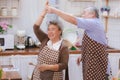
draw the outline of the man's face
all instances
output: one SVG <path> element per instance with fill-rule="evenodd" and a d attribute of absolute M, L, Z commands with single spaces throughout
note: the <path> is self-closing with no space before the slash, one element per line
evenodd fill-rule
<path fill-rule="evenodd" d="M 96 15 L 88 9 L 85 9 L 82 14 L 82 17 L 85 18 L 92 18 Z"/>

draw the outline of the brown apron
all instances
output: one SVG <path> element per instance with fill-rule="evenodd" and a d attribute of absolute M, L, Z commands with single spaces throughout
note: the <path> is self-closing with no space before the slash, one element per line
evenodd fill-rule
<path fill-rule="evenodd" d="M 83 71 L 83 80 L 105 80 L 106 76 L 108 61 L 108 53 L 106 53 L 106 46 L 102 44 L 98 43 L 87 36 L 87 34 L 84 34 L 82 45 L 82 52 L 83 50 L 82 55 Z"/>
<path fill-rule="evenodd" d="M 44 46 L 42 50 L 40 52 L 38 56 L 37 62 L 38 60 L 37 66 L 36 66 L 34 71 L 33 74 L 33 80 L 63 80 L 63 76 L 62 71 L 60 72 L 48 71 L 40 72 L 38 68 L 39 65 L 43 64 L 47 64 L 52 65 L 50 64 L 54 65 L 52 64 L 57 64 L 59 59 L 59 51 L 56 51 L 51 49 L 46 46 Z"/>

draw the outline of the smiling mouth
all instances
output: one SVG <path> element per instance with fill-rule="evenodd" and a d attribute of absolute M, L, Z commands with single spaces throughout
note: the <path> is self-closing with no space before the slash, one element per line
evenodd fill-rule
<path fill-rule="evenodd" d="M 55 35 L 49 35 L 49 37 L 53 37 Z"/>

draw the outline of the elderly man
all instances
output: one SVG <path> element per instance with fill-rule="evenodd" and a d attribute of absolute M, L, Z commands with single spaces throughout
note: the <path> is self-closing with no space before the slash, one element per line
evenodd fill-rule
<path fill-rule="evenodd" d="M 78 28 L 81 28 L 85 30 L 84 35 L 82 42 L 82 55 L 81 59 L 80 56 L 77 61 L 78 64 L 78 66 L 81 60 L 83 64 L 83 80 L 106 80 L 106 76 L 108 61 L 108 55 L 106 51 L 107 44 L 106 35 L 105 37 L 104 27 L 102 23 L 101 23 L 99 19 L 99 15 L 97 9 L 94 7 L 89 7 L 85 9 L 84 10 L 81 18 L 75 17 L 71 15 L 60 10 L 54 8 L 48 5 L 46 8 L 46 9 L 48 13 L 52 13 L 56 14 L 62 18 L 66 21 L 71 23 L 77 25 Z"/>

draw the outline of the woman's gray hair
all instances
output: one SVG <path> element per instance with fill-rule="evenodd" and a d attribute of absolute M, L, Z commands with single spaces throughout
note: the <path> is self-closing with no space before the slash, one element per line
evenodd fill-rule
<path fill-rule="evenodd" d="M 58 20 L 52 20 L 54 21 L 49 21 L 48 28 L 50 25 L 54 25 L 61 31 L 61 35 L 62 35 L 63 27 L 62 22 Z"/>
<path fill-rule="evenodd" d="M 93 7 L 89 7 L 85 9 L 91 11 L 89 12 L 94 12 L 97 18 L 99 18 L 99 10 L 95 7 L 91 6 Z"/>

